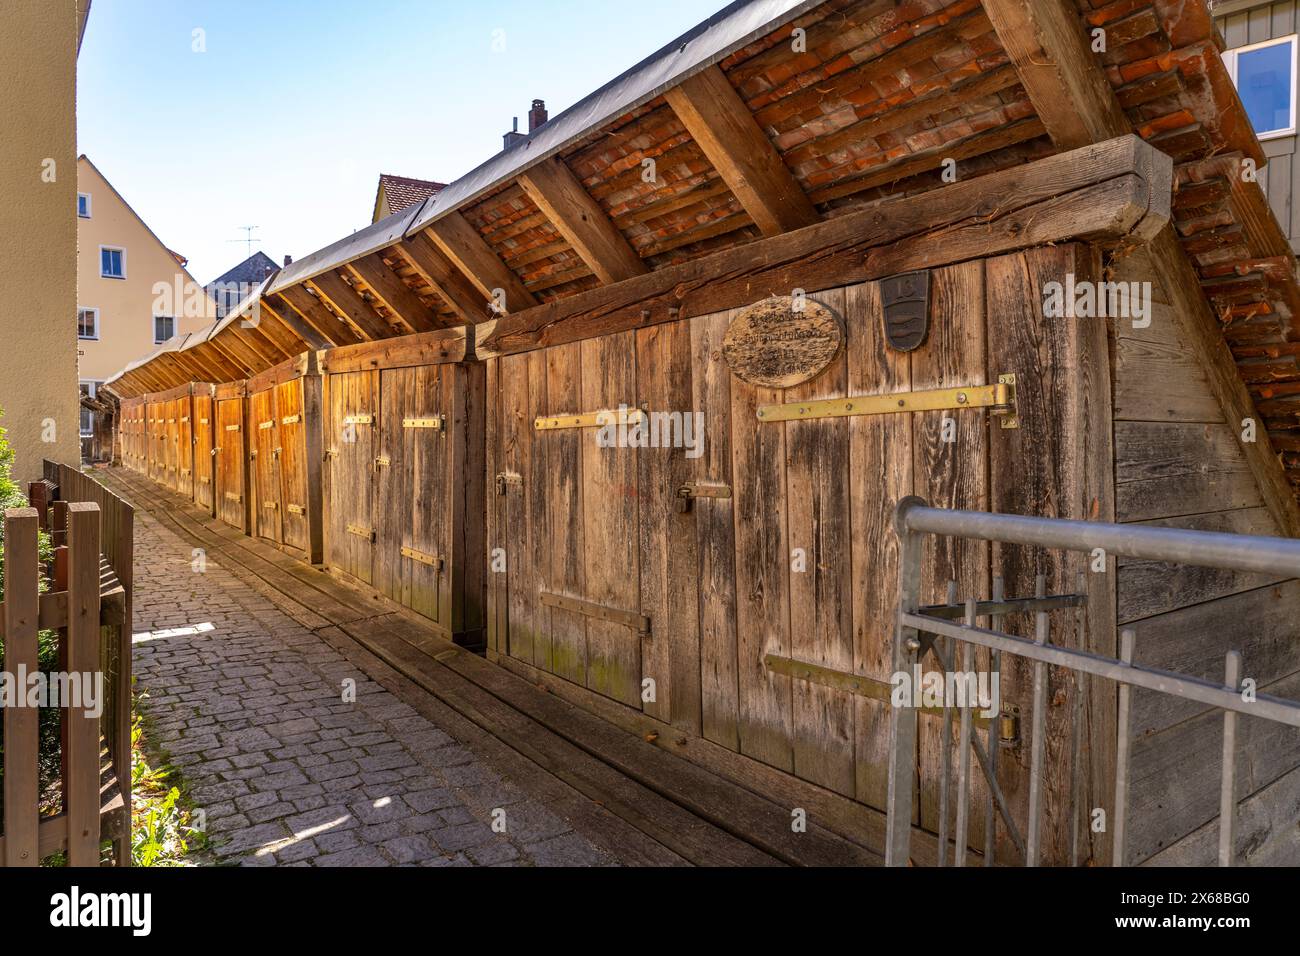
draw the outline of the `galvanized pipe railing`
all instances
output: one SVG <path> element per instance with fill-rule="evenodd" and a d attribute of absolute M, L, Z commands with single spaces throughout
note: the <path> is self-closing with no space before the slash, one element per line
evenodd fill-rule
<path fill-rule="evenodd" d="M 950 583 L 947 609 L 920 608 L 922 536 L 931 534 L 1087 553 L 1100 549 L 1111 555 L 1182 564 L 1300 577 L 1300 541 L 1284 539 L 931 508 L 919 497 L 899 502 L 895 522 L 902 544 L 900 556 L 900 595 L 893 658 L 895 669 L 910 674 L 923 652 L 922 634 L 961 642 L 963 666 L 969 671 L 974 646 L 988 647 L 995 668 L 1003 651 L 1024 657 L 1033 663 L 1032 724 L 1028 829 L 1022 850 L 1027 865 L 1037 865 L 1040 842 L 1047 664 L 1072 670 L 1076 680 L 1076 721 L 1081 720 L 1082 674 L 1114 681 L 1119 686 L 1115 813 L 1112 823 L 1115 863 L 1121 866 L 1125 859 L 1131 688 L 1139 687 L 1206 704 L 1225 711 L 1220 810 L 1220 864 L 1234 863 L 1236 714 L 1242 713 L 1300 727 L 1300 703 L 1257 693 L 1247 702 L 1240 693 L 1240 652 L 1228 651 L 1223 684 L 1133 663 L 1134 631 L 1124 630 L 1119 659 L 1050 644 L 1048 608 L 1067 606 L 1065 600 L 1047 596 L 1044 576 L 1037 577 L 1034 602 L 1007 602 L 997 579 L 993 603 L 968 599 L 962 608 Z M 891 716 L 886 861 L 889 866 L 908 864 L 916 753 L 917 709 L 897 706 Z M 985 864 L 991 863 L 993 810 L 995 801 L 1019 850 L 1022 844 L 997 783 L 992 733 L 988 755 L 966 725 L 966 710 L 960 739 L 956 863 L 964 863 L 969 801 L 969 747 L 973 747 L 990 786 L 990 800 L 986 813 Z M 1032 640 L 1000 632 L 1001 611 L 1033 610 L 1036 630 Z M 947 859 L 949 748 L 944 745 L 939 858 L 942 866 Z M 942 667 L 949 671 L 955 656 L 938 640 L 932 645 Z M 982 608 L 989 608 L 994 630 L 977 627 L 976 618 Z M 1072 820 L 1071 857 L 1077 858 L 1077 820 Z M 1082 612 L 1077 612 L 1080 649 L 1084 642 Z M 1076 725 L 1075 754 L 1083 741 Z"/>

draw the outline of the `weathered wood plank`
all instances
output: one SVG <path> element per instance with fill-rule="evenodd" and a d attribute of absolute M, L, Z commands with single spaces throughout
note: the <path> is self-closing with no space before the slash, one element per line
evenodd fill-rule
<path fill-rule="evenodd" d="M 1120 521 L 1135 521 L 1212 511 L 1256 507 L 1264 501 L 1234 430 L 1225 425 L 1171 423 L 1117 422 L 1115 428 L 1117 516 Z"/>
<path fill-rule="evenodd" d="M 7 706 L 3 710 L 4 751 L 3 756 L 4 828 L 5 844 L 3 860 L 5 866 L 39 866 L 38 825 L 40 808 L 38 774 L 40 747 L 37 707 Z M 38 651 L 39 610 L 38 605 L 39 566 L 38 545 L 38 512 L 33 508 L 6 509 L 3 517 L 5 534 L 4 645 L 3 663 L 6 674 L 17 675 L 20 668 L 33 675 L 39 670 Z"/>

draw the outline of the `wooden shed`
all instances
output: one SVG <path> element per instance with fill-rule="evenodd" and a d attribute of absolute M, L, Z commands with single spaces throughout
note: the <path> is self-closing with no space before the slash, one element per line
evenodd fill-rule
<path fill-rule="evenodd" d="M 322 562 L 321 486 L 321 381 L 315 353 L 307 352 L 246 380 L 250 475 L 248 489 L 251 501 L 250 532 L 313 564 Z"/>
<path fill-rule="evenodd" d="M 258 533 L 245 473 L 253 438 L 244 383 L 307 349 L 320 350 L 324 561 L 334 571 L 422 614 L 459 643 L 647 742 L 756 792 L 799 801 L 827 828 L 884 816 L 889 802 L 890 738 L 904 722 L 889 702 L 904 626 L 898 504 L 915 495 L 942 509 L 1295 538 L 1300 532 L 1300 289 L 1294 258 L 1255 175 L 1266 160 L 1218 54 L 1220 40 L 1200 3 L 1043 0 L 740 0 L 429 199 L 305 257 L 268 279 L 240 310 L 260 313 L 126 370 L 109 386 L 125 399 L 204 377 L 215 382 L 216 510 L 224 522 Z M 981 652 L 976 667 L 1001 676 L 1000 707 L 976 729 L 981 766 L 968 795 L 984 810 L 959 834 L 986 861 L 1111 862 L 1111 836 L 1085 824 L 1093 810 L 1117 813 L 1117 779 L 1132 793 L 1121 862 L 1151 864 L 1211 861 L 1222 808 L 1238 808 L 1245 828 L 1228 850 L 1245 863 L 1299 860 L 1300 741 L 1293 729 L 1245 716 L 1237 742 L 1243 770 L 1219 789 L 1220 710 L 1138 689 L 1122 706 L 1115 684 Z M 1300 690 L 1300 585 L 1290 577 L 938 537 L 928 540 L 915 597 L 937 620 L 988 607 L 1049 608 L 1005 625 L 1050 646 L 1116 659 L 1121 627 L 1135 631 L 1133 663 L 1222 682 L 1224 651 L 1239 649 L 1257 685 L 1284 699 Z M 955 736 L 943 715 L 907 707 L 917 719 L 915 806 L 903 829 L 948 842 Z M 943 644 L 918 641 L 912 649 L 933 665 Z"/>
<path fill-rule="evenodd" d="M 485 586 L 483 541 L 484 477 L 483 365 L 465 361 L 467 336 L 464 328 L 410 335 L 390 342 L 360 344 L 321 351 L 319 360 L 324 379 L 324 518 L 326 529 L 326 563 L 332 569 L 373 588 L 432 621 L 439 630 L 463 646 L 483 645 Z"/>

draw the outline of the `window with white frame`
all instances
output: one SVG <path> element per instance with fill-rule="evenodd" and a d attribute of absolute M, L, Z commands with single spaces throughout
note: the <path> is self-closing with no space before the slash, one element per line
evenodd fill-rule
<path fill-rule="evenodd" d="M 99 336 L 99 310 L 95 308 L 79 308 L 78 313 L 78 338 L 84 340 L 97 340 Z"/>
<path fill-rule="evenodd" d="M 107 278 L 126 279 L 126 250 L 119 247 L 101 246 L 101 276 Z"/>
<path fill-rule="evenodd" d="M 1297 35 L 1286 36 L 1240 47 L 1223 53 L 1225 64 L 1234 83 L 1257 136 L 1262 140 L 1296 134 Z"/>
<path fill-rule="evenodd" d="M 171 316 L 154 316 L 154 344 L 161 344 L 172 338 L 175 333 L 175 318 Z"/>
<path fill-rule="evenodd" d="M 91 196 L 85 193 L 78 193 L 77 204 L 78 217 L 88 219 L 92 217 L 91 209 L 92 205 Z"/>

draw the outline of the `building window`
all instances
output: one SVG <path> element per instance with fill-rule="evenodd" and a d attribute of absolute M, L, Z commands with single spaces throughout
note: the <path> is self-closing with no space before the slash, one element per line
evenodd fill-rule
<path fill-rule="evenodd" d="M 125 257 L 127 252 L 123 249 L 115 247 L 101 246 L 101 275 L 107 278 L 126 279 Z"/>
<path fill-rule="evenodd" d="M 175 333 L 174 329 L 175 321 L 174 317 L 170 316 L 154 316 L 154 344 L 161 344 L 172 338 Z"/>
<path fill-rule="evenodd" d="M 78 193 L 78 203 L 77 208 L 79 217 L 87 219 L 91 218 L 91 195 L 83 193 Z"/>
<path fill-rule="evenodd" d="M 1225 52 L 1224 61 L 1258 137 L 1265 139 L 1296 134 L 1296 76 L 1297 36 L 1293 35 L 1241 47 Z"/>
<path fill-rule="evenodd" d="M 83 406 L 80 409 L 80 435 L 84 438 L 93 436 L 93 412 Z M 97 395 L 98 387 L 101 383 L 97 381 L 81 381 L 80 386 L 80 396 L 93 398 Z"/>
<path fill-rule="evenodd" d="M 99 310 L 95 308 L 83 308 L 78 310 L 78 338 L 84 340 L 97 340 L 99 336 Z"/>

